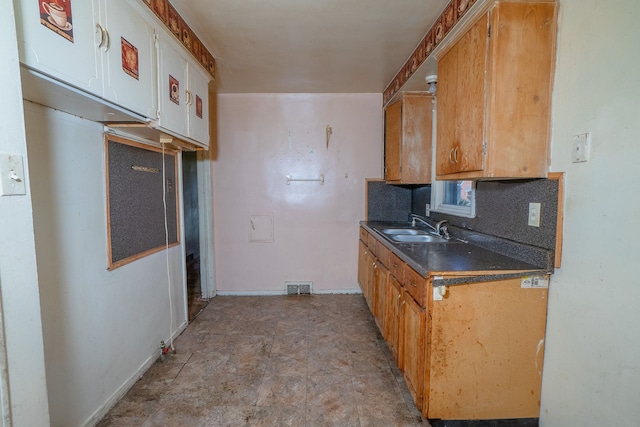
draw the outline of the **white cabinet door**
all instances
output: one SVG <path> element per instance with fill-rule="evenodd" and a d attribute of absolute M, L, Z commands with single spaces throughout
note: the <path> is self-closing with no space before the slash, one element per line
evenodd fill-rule
<path fill-rule="evenodd" d="M 20 62 L 31 68 L 93 94 L 101 96 L 102 92 L 99 53 L 97 48 L 102 34 L 98 29 L 98 10 L 96 1 L 88 0 L 54 0 L 48 1 L 24 0 L 15 2 Z"/>
<path fill-rule="evenodd" d="M 108 46 L 102 50 L 102 64 L 104 88 L 103 98 L 144 116 L 155 119 L 157 110 L 155 77 L 156 69 L 155 35 L 153 26 L 144 18 L 143 12 L 126 0 L 103 0 L 100 13 L 101 17 L 101 23 L 108 35 Z"/>
<path fill-rule="evenodd" d="M 188 89 L 189 93 L 188 114 L 189 137 L 201 143 L 207 148 L 209 144 L 209 110 L 208 87 L 209 79 L 197 66 L 190 62 L 188 66 Z"/>
<path fill-rule="evenodd" d="M 159 64 L 158 69 L 159 119 L 158 124 L 162 127 L 168 130 L 184 136 L 188 135 L 187 109 L 186 104 L 187 100 L 187 62 L 184 58 L 182 53 L 176 45 L 168 39 L 169 35 L 163 34 L 159 34 L 159 54 L 158 58 Z"/>

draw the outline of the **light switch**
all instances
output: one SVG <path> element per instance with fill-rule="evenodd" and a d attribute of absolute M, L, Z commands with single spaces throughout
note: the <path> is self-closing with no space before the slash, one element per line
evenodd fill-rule
<path fill-rule="evenodd" d="M 18 154 L 14 154 L 0 153 L 0 196 L 19 195 L 25 195 L 26 192 L 23 162 L 22 156 Z"/>
<path fill-rule="evenodd" d="M 572 152 L 572 162 L 575 163 L 582 162 L 586 162 L 589 158 L 590 145 L 589 142 L 590 140 L 589 133 L 584 133 L 582 134 L 576 135 L 573 137 Z"/>
<path fill-rule="evenodd" d="M 529 207 L 528 224 L 530 226 L 539 227 L 540 225 L 540 216 L 541 204 L 539 203 L 529 203 Z"/>

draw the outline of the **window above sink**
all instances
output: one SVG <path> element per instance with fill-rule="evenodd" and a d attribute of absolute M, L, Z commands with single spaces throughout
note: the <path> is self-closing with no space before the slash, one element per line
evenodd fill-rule
<path fill-rule="evenodd" d="M 431 210 L 436 212 L 449 214 L 457 216 L 475 218 L 475 181 L 466 180 L 464 181 L 435 181 L 432 186 L 431 201 Z"/>

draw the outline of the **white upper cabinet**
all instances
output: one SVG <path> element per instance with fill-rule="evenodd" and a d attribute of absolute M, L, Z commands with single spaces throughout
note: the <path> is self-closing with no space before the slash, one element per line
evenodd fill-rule
<path fill-rule="evenodd" d="M 149 118 L 156 118 L 157 103 L 156 96 L 156 67 L 155 34 L 153 26 L 144 17 L 144 12 L 125 0 L 104 0 L 100 6 L 101 25 L 107 39 L 101 48 L 102 52 L 103 88 L 103 97 L 108 100 Z"/>
<path fill-rule="evenodd" d="M 209 103 L 208 96 L 209 74 L 142 3 L 132 0 L 15 0 L 20 62 L 35 73 L 26 84 L 32 86 L 30 91 L 25 91 L 27 98 L 81 116 L 110 123 L 114 127 L 119 122 L 144 122 L 162 132 L 206 148 L 209 144 Z M 112 121 L 113 111 L 88 113 L 87 104 L 112 107 L 122 114 Z M 38 83 L 45 80 L 50 82 L 43 97 Z M 59 87 L 70 91 L 58 93 Z"/>
<path fill-rule="evenodd" d="M 208 86 L 210 80 L 207 74 L 202 71 L 199 66 L 190 65 L 188 68 L 189 97 L 187 106 L 188 110 L 188 117 L 189 136 L 195 140 L 203 143 L 208 147 L 210 138 L 209 131 Z"/>
<path fill-rule="evenodd" d="M 160 34 L 158 42 L 159 47 L 158 70 L 159 117 L 156 125 L 160 128 L 179 135 L 185 136 L 205 148 L 209 146 L 209 128 L 208 85 L 210 80 L 207 75 L 191 56 L 175 42 L 171 36 Z"/>
<path fill-rule="evenodd" d="M 16 6 L 20 59 L 24 65 L 72 86 L 98 96 L 143 116 L 154 119 L 156 115 L 155 76 L 156 68 L 155 64 L 154 29 L 140 9 L 126 0 L 53 0 L 37 1 L 16 1 Z"/>
<path fill-rule="evenodd" d="M 168 35 L 160 35 L 158 42 L 158 62 L 159 66 L 158 79 L 159 110 L 158 125 L 168 130 L 181 135 L 187 135 L 188 133 L 186 100 L 187 102 L 187 62 L 179 48 L 175 44 L 171 42 Z"/>
<path fill-rule="evenodd" d="M 18 44 L 21 62 L 31 68 L 93 94 L 101 96 L 103 90 L 102 86 L 100 52 L 96 44 L 100 31 L 96 31 L 99 18 L 97 3 L 90 0 L 60 0 L 56 2 L 32 1 L 15 1 L 16 20 L 18 31 Z"/>

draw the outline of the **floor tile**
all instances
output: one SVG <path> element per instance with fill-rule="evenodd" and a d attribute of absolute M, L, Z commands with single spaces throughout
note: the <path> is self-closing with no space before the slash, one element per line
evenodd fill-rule
<path fill-rule="evenodd" d="M 361 295 L 292 296 L 248 297 L 214 297 L 174 342 L 175 353 L 167 354 L 164 362 L 156 362 L 131 389 L 99 422 L 99 427 L 152 426 L 221 426 L 298 426 L 303 427 L 422 426 L 420 412 L 413 403 L 400 371 L 396 367 L 365 302 Z"/>
<path fill-rule="evenodd" d="M 265 376 L 259 389 L 259 394 L 257 402 L 257 406 L 268 406 L 279 405 L 294 406 L 299 405 L 304 406 L 306 401 L 306 385 L 307 379 L 306 375 L 300 375 L 298 376 Z"/>

